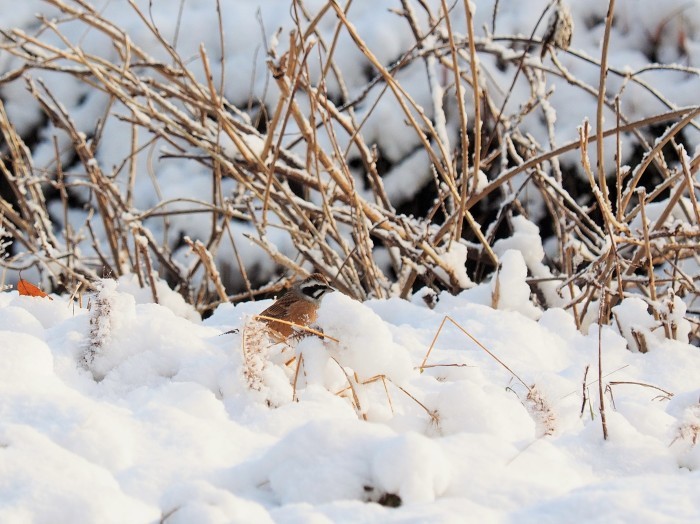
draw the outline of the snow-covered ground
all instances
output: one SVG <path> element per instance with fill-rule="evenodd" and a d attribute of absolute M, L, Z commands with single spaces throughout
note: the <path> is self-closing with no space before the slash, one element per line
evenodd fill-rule
<path fill-rule="evenodd" d="M 631 317 L 651 342 L 647 355 L 628 350 L 625 338 L 610 327 L 581 334 L 567 313 L 554 308 L 540 314 L 529 301 L 522 257 L 512 250 L 499 277 L 501 287 L 514 290 L 503 309 L 492 309 L 493 284 L 484 284 L 454 297 L 443 293 L 432 310 L 419 293 L 412 302 L 396 299 L 358 303 L 337 292 L 324 298 L 318 324 L 330 338 L 308 337 L 292 348 L 249 337 L 252 317 L 270 301 L 221 306 L 204 322 L 173 292 L 160 285 L 161 305 L 155 305 L 132 277 L 104 281 L 99 295 L 91 297 L 91 311 L 58 295 L 52 300 L 6 292 L 0 295 L 0 522 L 142 522 L 195 523 L 254 522 L 696 522 L 700 516 L 700 446 L 695 445 L 700 425 L 700 351 L 689 345 L 655 336 L 643 327 L 645 311 L 632 298 L 617 307 L 620 318 Z M 604 442 L 598 406 L 597 369 L 599 342 L 601 346 L 609 438 Z M 447 315 L 514 372 L 519 380 L 448 320 L 424 364 L 429 346 Z"/>
<path fill-rule="evenodd" d="M 183 236 L 206 239 L 213 228 L 207 214 L 172 214 L 165 222 L 159 212 L 192 209 L 192 202 L 211 202 L 210 168 L 173 155 L 173 147 L 144 128 L 134 135 L 131 123 L 120 118 L 133 116 L 129 110 L 78 77 L 44 68 L 23 73 L 43 82 L 74 120 L 77 129 L 92 137 L 99 122 L 105 121 L 95 159 L 123 193 L 133 183 L 130 200 L 131 216 L 144 216 L 142 223 L 157 239 L 164 238 L 174 253 L 174 261 L 203 275 L 201 264 L 180 241 Z M 512 41 L 544 34 L 547 17 L 537 24 L 549 0 L 499 0 L 494 19 L 494 0 L 475 1 L 474 31 L 488 52 L 478 53 L 483 85 L 499 105 L 517 77 L 503 113 L 525 134 L 530 134 L 547 149 L 578 139 L 578 128 L 586 118 L 595 122 L 597 103 L 595 91 L 599 78 L 598 60 L 608 1 L 569 2 L 574 23 L 571 55 L 560 51 L 558 59 L 579 85 L 562 79 L 547 56 L 542 63 L 540 88 L 550 93 L 537 95 L 541 108 L 520 117 L 520 107 L 532 104 L 533 87 L 524 74 L 517 74 L 517 61 L 504 63 L 502 57 L 514 57 L 524 44 Z M 289 46 L 289 32 L 295 29 L 294 15 L 308 24 L 286 1 L 234 0 L 221 3 L 221 36 L 215 0 L 153 1 L 137 0 L 142 16 L 157 27 L 158 34 L 172 44 L 199 82 L 207 84 L 201 67 L 200 46 L 208 52 L 213 80 L 229 101 L 255 121 L 258 107 L 263 102 L 271 112 L 280 94 L 266 63 L 268 47 L 280 58 Z M 696 0 L 617 0 L 611 38 L 607 87 L 609 99 L 619 96 L 621 115 L 630 122 L 696 103 L 700 82 L 700 3 Z M 433 180 L 429 156 L 414 129 L 406 124 L 406 115 L 382 82 L 370 84 L 375 74 L 346 31 L 341 31 L 332 57 L 346 84 L 347 100 L 362 100 L 354 109 L 365 144 L 378 146 L 379 155 L 391 168 L 381 177 L 387 196 L 395 208 L 412 200 L 419 189 Z M 95 29 L 60 13 L 41 0 L 0 0 L 0 28 L 17 28 L 48 45 L 65 46 L 63 38 L 88 53 L 119 63 L 123 60 L 110 39 Z M 38 172 L 55 173 L 56 144 L 67 163 L 72 152 L 67 135 L 48 122 L 21 75 L 2 85 L 0 93 L 11 121 L 20 134 L 32 135 L 32 162 Z M 428 116 L 440 123 L 447 150 L 456 148 L 461 124 L 449 73 L 416 58 L 396 72 L 397 81 Z M 387 66 L 415 47 L 415 39 L 397 1 L 355 0 L 347 16 L 376 58 Z M 63 166 L 70 197 L 67 211 L 58 195 L 49 205 L 59 243 L 78 244 L 83 259 L 100 264 L 87 223 L 92 213 L 85 205 L 91 198 L 82 163 Z M 127 2 L 114 0 L 94 2 L 96 10 L 157 61 L 171 62 L 167 51 Z M 274 277 L 276 266 L 262 249 L 245 241 L 244 235 L 258 235 L 250 223 L 234 222 L 230 225 L 240 254 L 248 268 L 255 266 L 259 283 Z M 215 254 L 218 266 L 229 265 L 226 283 L 243 290 L 233 243 L 223 240 Z M 318 143 L 331 153 L 331 135 L 342 151 L 348 146 L 348 164 L 360 158 L 349 144 L 350 134 L 335 122 L 330 135 L 323 127 L 318 129 Z M 268 227 L 264 234 L 284 256 L 295 257 L 294 243 L 281 227 Z M 303 159 L 307 155 L 294 121 L 288 122 L 280 143 Z M 329 48 L 337 31 L 337 17 L 329 10 L 316 27 Z M 464 2 L 450 2 L 453 31 L 465 34 Z M 546 215 L 541 199 L 525 194 L 520 197 L 533 219 Z M 623 133 L 620 164 L 631 162 L 637 139 Z M 422 31 L 428 31 L 431 22 L 418 1 L 408 2 Z M 615 136 L 605 141 L 606 166 L 611 173 L 617 163 Z M 0 53 L 0 73 L 13 72 L 22 64 L 9 53 Z M 700 132 L 690 124 L 682 130 L 692 156 L 700 139 Z M 109 252 L 102 223 L 96 215 L 91 225 L 104 253 Z M 57 21 L 56 31 L 40 30 L 36 12 Z M 326 0 L 305 0 L 304 5 L 311 18 L 322 9 Z M 359 193 L 371 200 L 369 191 L 364 189 L 364 173 L 351 168 Z M 560 160 L 576 170 L 581 161 L 578 151 L 563 154 Z M 342 95 L 334 75 L 328 74 L 326 86 L 331 97 Z M 318 76 L 321 59 L 315 53 L 308 60 L 311 78 Z M 308 97 L 301 91 L 294 98 L 306 114 L 311 110 Z M 226 177 L 222 183 L 223 195 L 235 194 L 236 182 Z M 606 128 L 611 127 L 618 117 L 606 107 L 604 114 Z M 63 239 L 64 218 L 70 223 L 75 236 Z M 545 114 L 556 121 L 550 142 Z M 514 188 L 524 183 L 530 174 L 524 173 L 513 179 Z M 440 10 L 440 0 L 426 1 L 434 15 Z M 466 92 L 464 103 L 472 114 L 472 97 Z M 185 153 L 195 157 L 202 152 L 186 147 Z M 130 165 L 138 175 L 131 181 Z M 32 256 L 19 260 L 28 266 Z M 657 67 L 654 60 L 673 67 Z M 143 149 L 131 158 L 134 147 Z M 389 258 L 378 249 L 377 257 Z M 64 3 L 76 8 L 74 0 Z"/>
<path fill-rule="evenodd" d="M 456 296 L 420 291 L 409 302 L 397 299 L 356 302 L 337 292 L 325 297 L 318 322 L 327 338 L 307 337 L 290 347 L 268 343 L 251 320 L 270 301 L 222 305 L 205 321 L 162 281 L 158 285 L 159 306 L 132 276 L 101 282 L 101 292 L 71 301 L 68 296 L 28 297 L 11 290 L 0 293 L 0 523 L 52 523 L 477 522 L 700 522 L 700 350 L 686 343 L 689 327 L 680 298 L 674 304 L 678 340 L 667 340 L 641 300 L 628 298 L 614 309 L 616 323 L 599 331 L 593 315 L 579 331 L 569 313 L 555 307 L 542 312 L 530 299 L 527 271 L 542 265 L 543 250 L 536 228 L 522 219 L 518 233 L 495 247 L 504 266 L 497 276 Z M 652 46 L 660 61 L 700 66 L 700 1 L 617 0 L 609 64 L 622 74 L 647 67 Z M 278 94 L 267 81 L 261 37 L 283 27 L 280 48 L 292 26 L 288 1 L 221 1 L 226 36 L 225 94 L 234 104 L 245 105 L 251 92 L 271 104 Z M 367 143 L 378 143 L 384 155 L 401 168 L 386 174 L 388 195 L 399 204 L 430 172 L 391 97 L 383 98 L 362 129 Z M 620 92 L 623 111 L 632 120 L 698 101 L 699 76 L 683 69 L 668 71 L 651 68 L 636 75 L 667 96 L 664 102 L 618 74 L 609 74 L 610 92 Z M 404 20 L 392 13 L 402 2 L 354 1 L 349 16 L 378 58 L 388 64 L 414 43 Z M 2 86 L 2 99 L 20 133 L 38 127 L 33 159 L 37 169 L 54 169 L 54 133 L 20 79 Z M 184 57 L 196 56 L 200 43 L 212 53 L 213 75 L 219 79 L 217 19 L 214 0 L 186 0 L 177 49 Z M 138 170 L 160 180 L 163 198 L 209 198 L 210 186 L 198 183 L 191 164 L 178 159 L 152 161 L 150 149 L 137 159 Z M 107 97 L 64 75 L 40 72 L 81 129 L 92 130 L 108 104 Z M 596 101 L 562 80 L 551 80 L 557 87 L 550 101 L 557 114 L 557 143 L 574 138 L 583 117 L 594 118 Z M 576 26 L 572 48 L 598 57 L 607 1 L 570 2 Z M 547 1 L 501 0 L 495 33 L 529 35 Z M 97 160 L 104 166 L 118 165 L 131 152 L 130 125 L 111 118 Z M 103 1 L 99 7 L 145 49 L 161 50 L 125 1 Z M 41 1 L 0 1 L 0 26 L 36 31 L 33 12 L 47 9 Z M 342 34 L 336 55 L 353 96 L 367 88 L 362 59 Z M 423 63 L 417 62 L 399 73 L 401 81 L 421 105 L 432 106 Z M 114 53 L 109 43 L 74 21 L 64 21 L 60 28 L 96 54 Z M 151 17 L 168 38 L 176 32 L 179 2 L 154 1 Z M 500 70 L 495 57 L 484 54 L 482 64 L 490 86 L 509 86 L 515 68 Z M 172 219 L 171 235 L 208 233 L 210 221 L 190 216 Z M 599 69 L 564 53 L 559 57 L 577 78 L 596 86 Z M 144 210 L 159 203 L 151 177 L 136 181 L 134 208 Z M 274 266 L 255 248 L 241 242 L 244 261 L 272 273 Z M 493 1 L 477 1 L 475 28 L 490 27 Z M 604 441 L 599 407 L 598 366 L 600 350 L 608 436 Z M 529 83 L 521 82 L 510 99 L 511 111 L 528 98 Z M 544 140 L 547 130 L 535 114 L 522 128 Z M 88 212 L 78 206 L 70 218 L 81 228 Z M 0 74 L 17 66 L 9 56 L 0 55 Z M 331 39 L 336 22 L 329 16 L 321 30 Z M 144 221 L 160 237 L 161 220 Z M 648 354 L 637 353 L 640 336 L 647 342 Z M 316 13 L 325 1 L 305 2 Z M 280 236 L 281 252 L 295 249 Z M 465 20 L 458 4 L 453 18 Z M 689 126 L 685 139 L 698 141 Z M 85 234 L 85 253 L 93 241 Z M 218 256 L 233 258 L 224 248 Z"/>

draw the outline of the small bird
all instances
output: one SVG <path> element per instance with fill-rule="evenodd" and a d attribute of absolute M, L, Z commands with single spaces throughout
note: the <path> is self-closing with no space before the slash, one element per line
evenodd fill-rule
<path fill-rule="evenodd" d="M 329 284 L 325 276 L 319 273 L 313 273 L 308 277 L 296 283 L 269 307 L 260 313 L 260 317 L 268 317 L 285 321 L 301 326 L 308 326 L 317 319 L 317 311 L 323 298 L 327 293 L 335 291 Z M 271 336 L 278 341 L 284 341 L 297 332 L 293 325 L 264 318 L 259 319 L 268 326 Z"/>

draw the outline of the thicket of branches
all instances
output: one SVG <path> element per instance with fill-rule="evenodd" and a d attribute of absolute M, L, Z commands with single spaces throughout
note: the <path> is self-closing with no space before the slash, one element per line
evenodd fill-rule
<path fill-rule="evenodd" d="M 52 289 L 73 291 L 79 282 L 85 290 L 100 276 L 135 273 L 146 287 L 156 270 L 202 311 L 221 301 L 252 297 L 279 287 L 259 277 L 246 259 L 229 263 L 216 257 L 225 243 L 240 253 L 232 227 L 245 222 L 254 226 L 249 237 L 288 275 L 304 274 L 311 266 L 329 277 L 340 290 L 356 298 L 403 296 L 424 285 L 456 293 L 469 284 L 462 268 L 476 282 L 499 267 L 493 242 L 511 234 L 512 217 L 531 214 L 533 198 L 539 210 L 533 218 L 558 247 L 548 251 L 547 275 L 531 270 L 530 286 L 544 308 L 558 304 L 571 312 L 580 326 L 589 315 L 614 323 L 611 307 L 630 294 L 644 298 L 666 336 L 675 337 L 674 297 L 684 298 L 697 340 L 699 215 L 697 174 L 700 158 L 686 151 L 682 136 L 685 126 L 696 126 L 700 107 L 677 107 L 633 73 L 607 67 L 608 42 L 613 12 L 609 12 L 600 57 L 576 56 L 600 69 L 600 85 L 589 85 L 573 76 L 557 57 L 577 50 L 551 50 L 550 59 L 541 60 L 539 38 L 549 13 L 530 39 L 477 31 L 467 1 L 463 2 L 463 35 L 444 14 L 453 4 L 402 1 L 398 13 L 412 29 L 416 44 L 391 64 L 380 62 L 347 18 L 344 4 L 333 1 L 311 16 L 301 0 L 291 2 L 298 28 L 278 38 L 288 40 L 284 53 L 268 47 L 269 80 L 281 93 L 275 106 L 235 106 L 224 97 L 204 46 L 195 61 L 181 57 L 147 13 L 128 2 L 168 60 L 154 58 L 85 0 L 46 0 L 62 14 L 57 19 L 42 19 L 35 33 L 4 27 L 1 50 L 14 56 L 17 65 L 0 77 L 0 85 L 23 81 L 57 131 L 69 137 L 71 173 L 66 173 L 66 156 L 56 140 L 56 167 L 46 172 L 33 168 L 31 137 L 20 136 L 0 104 L 0 125 L 4 139 L 0 168 L 5 186 L 0 204 L 2 224 L 12 241 L 11 255 L 3 264 L 10 269 L 37 267 Z M 355 110 L 378 85 L 394 102 L 430 160 L 433 182 L 413 192 L 412 203 L 396 203 L 386 193 L 383 177 L 388 169 L 375 144 L 366 142 Z M 136 170 L 133 159 L 147 150 L 135 140 L 140 132 L 152 137 L 148 147 L 203 165 L 210 172 L 211 199 L 173 208 L 166 200 L 147 210 L 133 207 L 135 179 L 150 175 Z M 102 166 L 95 154 L 108 138 L 102 134 L 103 119 L 88 136 L 34 72 L 46 70 L 68 75 L 110 96 L 104 113 L 131 123 L 133 149 L 120 166 Z M 579 139 L 560 145 L 554 139 L 556 112 L 550 107 L 547 80 L 560 76 L 597 104 L 598 112 L 580 126 Z M 184 240 L 197 256 L 190 266 L 173 259 L 176 245 L 155 236 L 144 221 L 160 216 L 165 224 L 175 213 L 210 217 L 210 235 Z M 644 120 L 629 121 L 620 108 L 618 93 L 604 89 L 609 74 L 641 87 L 668 109 Z M 373 74 L 363 95 L 351 97 L 334 59 L 340 34 L 347 34 Z M 479 61 L 491 56 L 530 86 L 530 99 L 516 109 L 505 111 L 508 89 L 490 89 Z M 70 20 L 110 38 L 116 56 L 108 58 L 91 53 L 65 35 L 61 27 Z M 397 78 L 400 71 L 416 61 L 424 63 L 434 107 L 421 108 Z M 617 137 L 618 150 L 625 135 L 639 151 L 631 167 L 603 165 L 603 137 Z M 75 188 L 89 189 L 89 217 L 79 232 L 67 218 Z M 519 125 L 530 114 L 538 114 L 548 127 L 548 143 L 540 143 Z M 282 251 L 270 239 L 270 229 L 285 231 L 297 252 Z M 333 19 L 337 27 L 330 40 L 317 30 L 322 20 Z M 580 165 L 563 168 L 562 155 L 577 152 Z M 616 113 L 618 121 L 602 123 L 604 107 Z M 93 243 L 93 254 L 79 249 L 86 236 Z M 321 58 L 321 74 L 311 73 L 310 62 Z M 457 128 L 457 144 L 450 140 L 447 121 Z M 327 85 L 338 85 L 342 96 L 329 96 Z M 223 180 L 235 180 L 235 191 L 224 191 Z M 46 32 L 58 37 L 60 44 L 47 44 Z M 64 217 L 56 216 L 55 201 L 60 201 Z M 351 139 L 334 139 L 339 129 Z"/>

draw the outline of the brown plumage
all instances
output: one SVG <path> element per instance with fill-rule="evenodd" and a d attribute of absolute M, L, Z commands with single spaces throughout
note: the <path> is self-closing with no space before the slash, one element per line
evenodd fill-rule
<path fill-rule="evenodd" d="M 324 295 L 334 290 L 323 275 L 319 273 L 315 273 L 296 283 L 270 306 L 259 315 L 282 320 L 302 326 L 308 326 L 317 319 L 317 311 Z M 283 341 L 298 332 L 293 325 L 262 318 L 259 319 L 268 326 L 271 336 L 279 341 Z"/>

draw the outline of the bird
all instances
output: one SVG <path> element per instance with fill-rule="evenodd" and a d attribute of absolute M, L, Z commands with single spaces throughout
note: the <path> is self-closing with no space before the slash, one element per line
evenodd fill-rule
<path fill-rule="evenodd" d="M 327 293 L 335 291 L 330 285 L 325 276 L 319 273 L 314 273 L 306 278 L 296 283 L 270 306 L 258 315 L 259 320 L 266 324 L 271 337 L 279 342 L 285 341 L 294 335 L 299 333 L 294 326 L 310 326 L 317 318 L 317 311 L 323 298 Z"/>

